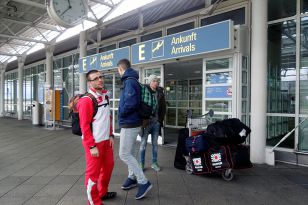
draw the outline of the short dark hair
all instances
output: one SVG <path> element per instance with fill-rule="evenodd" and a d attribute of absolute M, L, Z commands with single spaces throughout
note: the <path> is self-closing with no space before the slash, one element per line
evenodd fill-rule
<path fill-rule="evenodd" d="M 119 60 L 120 61 L 116 64 L 118 65 L 116 66 L 123 65 L 125 66 L 125 70 L 126 69 L 131 67 L 131 64 L 129 60 L 127 59 L 123 59 Z"/>
<path fill-rule="evenodd" d="M 98 70 L 91 70 L 87 72 L 86 75 L 87 81 L 90 81 L 92 79 L 89 79 L 89 75 L 91 75 L 91 74 L 99 72 Z"/>

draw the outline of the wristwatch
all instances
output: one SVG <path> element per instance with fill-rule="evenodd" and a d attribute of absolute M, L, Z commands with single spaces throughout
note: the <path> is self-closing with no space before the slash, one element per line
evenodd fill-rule
<path fill-rule="evenodd" d="M 113 134 L 108 137 L 113 138 L 114 138 L 114 135 Z"/>
<path fill-rule="evenodd" d="M 92 149 L 96 147 L 96 145 L 94 145 L 89 148 Z"/>

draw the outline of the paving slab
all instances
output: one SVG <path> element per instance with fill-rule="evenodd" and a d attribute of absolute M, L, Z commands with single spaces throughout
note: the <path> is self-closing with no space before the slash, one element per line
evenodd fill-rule
<path fill-rule="evenodd" d="M 115 139 L 114 153 L 115 165 L 109 188 L 110 191 L 117 191 L 118 195 L 115 199 L 104 201 L 108 205 L 187 205 L 248 205 L 291 205 L 307 205 L 308 197 L 308 168 L 286 164 L 279 163 L 274 167 L 263 165 L 255 165 L 252 169 L 238 170 L 234 171 L 236 178 L 230 182 L 223 181 L 219 174 L 203 175 L 199 176 L 186 174 L 187 172 L 173 168 L 175 148 L 159 147 L 159 163 L 162 167 L 162 172 L 156 172 L 150 168 L 151 156 L 151 146 L 147 146 L 145 174 L 154 187 L 143 200 L 134 200 L 138 188 L 127 191 L 121 190 L 121 186 L 127 177 L 127 166 L 120 160 L 118 155 L 119 139 Z M 80 137 L 72 135 L 70 129 L 50 131 L 42 127 L 32 126 L 30 121 L 26 120 L 19 121 L 15 119 L 5 118 L 0 118 L 0 205 L 86 205 L 87 201 L 84 183 L 85 160 Z"/>

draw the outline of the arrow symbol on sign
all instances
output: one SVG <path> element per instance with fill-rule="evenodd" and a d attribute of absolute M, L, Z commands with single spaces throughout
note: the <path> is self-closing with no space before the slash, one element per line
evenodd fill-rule
<path fill-rule="evenodd" d="M 91 60 L 90 65 L 94 64 L 96 61 L 97 59 L 98 58 L 95 57 L 91 58 Z"/>
<path fill-rule="evenodd" d="M 159 50 L 159 48 L 163 46 L 164 42 L 165 41 L 159 41 L 156 45 L 156 47 L 152 50 L 152 54 L 153 53 L 158 50 Z"/>

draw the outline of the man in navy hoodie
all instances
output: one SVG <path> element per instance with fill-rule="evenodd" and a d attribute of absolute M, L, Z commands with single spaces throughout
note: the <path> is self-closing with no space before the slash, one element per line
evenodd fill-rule
<path fill-rule="evenodd" d="M 141 92 L 140 91 L 140 85 L 138 81 L 139 77 L 137 72 L 133 69 L 131 67 L 129 60 L 123 59 L 118 62 L 118 71 L 121 77 L 123 85 L 121 89 L 120 99 L 118 111 L 118 117 L 119 125 L 121 129 L 120 134 L 120 141 L 119 156 L 122 161 L 128 166 L 128 177 L 124 183 L 121 188 L 124 190 L 128 190 L 138 185 L 138 191 L 135 197 L 136 200 L 143 198 L 152 187 L 151 183 L 148 180 L 145 176 L 136 158 L 136 139 L 138 135 L 141 131 L 141 127 L 142 121 L 139 115 L 138 110 L 140 107 Z"/>

